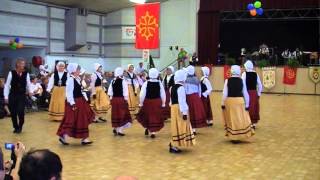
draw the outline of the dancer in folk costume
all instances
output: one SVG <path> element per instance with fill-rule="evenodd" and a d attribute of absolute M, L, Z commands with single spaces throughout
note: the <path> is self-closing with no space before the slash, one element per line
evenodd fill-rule
<path fill-rule="evenodd" d="M 155 68 L 151 68 L 149 71 L 149 77 L 150 79 L 143 84 L 141 89 L 140 96 L 140 102 L 139 107 L 141 107 L 139 112 L 137 116 L 137 118 L 139 122 L 145 129 L 145 135 L 148 136 L 150 131 L 151 133 L 151 138 L 155 138 L 155 136 L 156 132 L 161 130 L 164 126 L 163 109 L 165 107 L 166 97 L 165 91 L 161 81 L 158 80 L 159 75 L 159 71 Z"/>
<path fill-rule="evenodd" d="M 173 66 L 169 66 L 166 70 L 164 80 L 163 78 L 163 83 L 166 95 L 166 105 L 163 112 L 163 115 L 165 119 L 169 119 L 171 117 L 170 114 L 170 104 L 169 106 L 170 100 L 170 89 L 174 84 L 174 68 Z"/>
<path fill-rule="evenodd" d="M 65 63 L 63 62 L 58 62 L 56 66 L 56 68 L 54 72 L 51 76 L 48 83 L 47 92 L 51 93 L 51 98 L 49 108 L 49 115 L 50 120 L 59 121 L 63 119 L 65 108 L 65 104 L 66 94 L 65 96 L 66 88 L 66 81 L 67 83 L 68 74 L 65 70 Z"/>
<path fill-rule="evenodd" d="M 210 99 L 210 95 L 213 89 L 210 81 L 208 78 L 210 74 L 210 70 L 207 66 L 201 68 L 203 76 L 202 76 L 200 80 L 201 84 L 201 99 L 206 113 L 206 117 L 208 126 L 213 126 L 213 120 L 211 104 Z"/>
<path fill-rule="evenodd" d="M 70 144 L 66 141 L 66 137 L 81 138 L 81 145 L 87 145 L 93 143 L 89 139 L 89 128 L 88 128 L 90 124 L 93 120 L 95 116 L 93 110 L 91 109 L 86 96 L 82 91 L 81 79 L 79 78 L 81 68 L 78 64 L 74 63 L 69 63 L 67 69 L 70 75 L 67 80 L 66 85 L 66 97 L 65 112 L 64 117 L 56 134 L 59 136 L 59 141 L 64 145 L 68 145 Z"/>
<path fill-rule="evenodd" d="M 94 68 L 95 72 L 91 75 L 91 81 L 90 85 L 91 93 L 91 106 L 92 106 L 95 113 L 96 113 L 96 117 L 94 121 L 94 122 L 103 121 L 101 122 L 106 122 L 106 112 L 107 114 L 109 107 L 110 109 L 110 102 L 109 98 L 106 93 L 103 87 L 102 88 L 103 74 L 102 65 L 98 63 L 94 63 Z"/>
<path fill-rule="evenodd" d="M 192 66 L 188 66 L 186 69 L 188 75 L 184 86 L 185 86 L 187 97 L 187 101 L 189 108 L 190 119 L 192 126 L 194 134 L 196 135 L 196 128 L 198 128 L 207 127 L 206 114 L 201 98 L 201 87 L 200 82 L 196 76 L 195 73 L 195 68 Z"/>
<path fill-rule="evenodd" d="M 231 77 L 225 80 L 223 92 L 222 102 L 223 116 L 224 122 L 225 124 L 226 136 L 230 138 L 233 143 L 237 143 L 243 140 L 252 136 L 254 132 L 248 111 L 249 111 L 249 96 L 247 91 L 246 82 L 242 80 L 240 76 L 241 72 L 240 66 L 234 64 L 231 68 Z"/>
<path fill-rule="evenodd" d="M 242 77 L 243 81 L 247 84 L 246 85 L 250 99 L 249 108 L 249 112 L 251 121 L 253 125 L 254 130 L 255 129 L 257 124 L 260 119 L 259 110 L 260 108 L 259 101 L 263 87 L 260 79 L 258 74 L 255 72 L 254 67 L 252 61 L 248 60 L 244 65 L 246 72 L 243 72 Z"/>
<path fill-rule="evenodd" d="M 138 99 L 139 89 L 139 85 L 138 81 L 137 76 L 134 72 L 134 66 L 133 64 L 129 64 L 128 67 L 128 69 L 124 76 L 126 81 L 128 85 L 128 90 L 129 96 L 128 100 L 129 110 L 134 113 L 136 112 L 138 105 L 139 101 Z"/>
<path fill-rule="evenodd" d="M 110 85 L 108 89 L 108 95 L 110 96 L 111 102 L 111 116 L 113 131 L 114 135 L 125 136 L 123 132 L 124 129 L 130 127 L 132 123 L 132 119 L 129 110 L 128 104 L 129 94 L 128 89 L 128 85 L 126 81 L 123 77 L 124 71 L 122 68 L 119 67 L 115 69 L 115 78 L 112 80 Z"/>
<path fill-rule="evenodd" d="M 189 108 L 186 101 L 186 91 L 184 85 L 187 75 L 184 70 L 178 70 L 175 74 L 174 81 L 175 79 L 175 85 L 173 85 L 170 92 L 171 100 L 171 141 L 169 145 L 169 152 L 174 153 L 180 153 L 181 151 L 178 147 L 189 147 L 195 145 L 195 137 L 193 133 L 189 117 Z"/>

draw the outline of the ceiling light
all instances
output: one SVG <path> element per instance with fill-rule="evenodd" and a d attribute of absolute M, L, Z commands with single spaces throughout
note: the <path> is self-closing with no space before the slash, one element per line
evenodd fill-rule
<path fill-rule="evenodd" d="M 143 4 L 147 1 L 145 0 L 128 0 L 131 2 L 139 4 Z"/>

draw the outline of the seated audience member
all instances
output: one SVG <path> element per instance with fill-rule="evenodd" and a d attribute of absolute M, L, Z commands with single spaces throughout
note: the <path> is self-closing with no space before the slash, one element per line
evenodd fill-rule
<path fill-rule="evenodd" d="M 29 88 L 30 94 L 29 94 L 31 101 L 32 99 L 31 105 L 32 103 L 32 109 L 37 109 L 37 105 L 39 101 L 38 99 L 39 99 L 42 94 L 43 90 L 41 85 L 42 84 L 38 83 L 38 79 L 35 76 L 31 76 L 30 79 L 31 83 Z"/>
<path fill-rule="evenodd" d="M 43 91 L 40 97 L 39 98 L 39 107 L 42 108 L 48 108 L 49 106 L 51 94 L 48 92 L 47 91 Z M 49 81 L 49 78 L 47 77 L 42 77 L 41 80 L 41 85 L 42 89 L 47 89 Z"/>

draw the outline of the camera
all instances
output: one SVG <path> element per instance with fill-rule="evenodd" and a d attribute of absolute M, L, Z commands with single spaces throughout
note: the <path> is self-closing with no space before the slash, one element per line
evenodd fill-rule
<path fill-rule="evenodd" d="M 5 149 L 8 150 L 14 150 L 15 147 L 13 143 L 5 143 Z"/>

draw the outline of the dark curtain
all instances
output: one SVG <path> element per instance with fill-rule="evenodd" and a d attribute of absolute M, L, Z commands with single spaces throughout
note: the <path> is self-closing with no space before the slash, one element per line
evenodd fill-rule
<path fill-rule="evenodd" d="M 200 0 L 200 9 L 198 13 L 198 48 L 199 64 L 216 64 L 217 58 L 219 40 L 220 20 L 220 11 L 241 10 L 246 10 L 247 3 L 252 3 L 252 0 Z M 265 1 L 261 0 L 264 9 L 283 9 L 306 8 L 319 8 L 319 4 L 318 0 L 271 0 Z"/>

